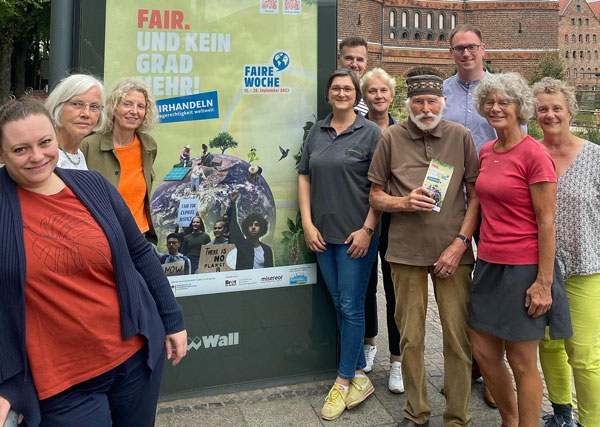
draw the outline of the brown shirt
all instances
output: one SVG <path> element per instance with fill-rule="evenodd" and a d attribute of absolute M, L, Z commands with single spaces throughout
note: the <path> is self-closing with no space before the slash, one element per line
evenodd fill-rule
<path fill-rule="evenodd" d="M 466 209 L 464 182 L 475 182 L 478 174 L 478 160 L 473 141 L 467 129 L 462 125 L 444 120 L 429 133 L 425 134 L 410 120 L 389 127 L 383 134 L 377 146 L 368 174 L 369 180 L 376 184 L 387 186 L 389 194 L 393 196 L 406 196 L 414 189 L 422 186 L 430 161 L 435 159 L 453 166 L 454 170 L 440 212 L 392 212 L 387 253 L 385 257 L 388 262 L 419 266 L 428 266 L 433 264 L 456 237 L 462 224 Z M 470 246 L 465 252 L 460 263 L 469 265 L 475 261 Z"/>

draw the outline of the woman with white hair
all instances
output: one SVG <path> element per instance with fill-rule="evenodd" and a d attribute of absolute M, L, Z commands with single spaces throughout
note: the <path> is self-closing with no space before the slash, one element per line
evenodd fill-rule
<path fill-rule="evenodd" d="M 555 166 L 545 147 L 524 132 L 521 126 L 534 114 L 535 100 L 525 79 L 519 73 L 492 74 L 481 82 L 475 91 L 474 102 L 478 111 L 496 131 L 498 137 L 484 145 L 480 151 L 480 171 L 476 185 L 482 216 L 477 264 L 474 273 L 469 310 L 473 354 L 478 362 L 486 383 L 496 401 L 504 426 L 534 427 L 538 425 L 542 399 L 542 382 L 537 366 L 537 348 L 549 324 L 551 338 L 566 338 L 572 334 L 568 305 L 560 273 L 555 265 L 555 213 L 557 182 Z M 513 384 L 504 360 L 505 353 L 516 383 L 517 399 L 514 393 Z"/>
<path fill-rule="evenodd" d="M 81 149 L 85 156 L 89 169 L 98 171 L 118 189 L 129 207 L 141 232 L 145 233 L 148 241 L 157 244 L 157 237 L 153 226 L 150 209 L 150 197 L 154 177 L 153 164 L 157 154 L 157 145 L 154 139 L 147 133 L 157 121 L 157 110 L 154 98 L 149 88 L 142 80 L 130 78 L 119 82 L 109 96 L 106 109 L 107 119 L 103 132 L 90 136 L 83 141 Z"/>
<path fill-rule="evenodd" d="M 381 260 L 381 266 L 386 303 L 386 318 L 388 333 L 388 342 L 390 353 L 390 367 L 388 383 L 389 390 L 394 393 L 404 393 L 404 386 L 401 373 L 400 336 L 395 321 L 395 297 L 390 265 L 385 259 L 388 243 L 388 236 L 391 218 L 391 213 L 381 213 L 381 232 L 378 249 Z M 388 111 L 394 99 L 396 81 L 383 68 L 375 68 L 365 73 L 361 79 L 361 90 L 369 110 L 365 118 L 377 124 L 380 128 L 382 133 L 390 126 L 397 123 Z M 370 372 L 377 352 L 376 337 L 378 332 L 377 301 L 378 261 L 376 256 L 369 280 L 365 302 L 365 330 L 364 347 L 366 362 L 365 372 Z"/>
<path fill-rule="evenodd" d="M 104 87 L 101 81 L 92 76 L 83 74 L 73 74 L 63 79 L 50 94 L 45 102 L 45 106 L 52 115 L 57 131 L 57 137 L 59 145 L 59 160 L 57 166 L 63 168 L 87 170 L 86 162 L 83 154 L 79 148 L 83 139 L 93 131 L 101 129 L 105 120 L 103 109 Z"/>

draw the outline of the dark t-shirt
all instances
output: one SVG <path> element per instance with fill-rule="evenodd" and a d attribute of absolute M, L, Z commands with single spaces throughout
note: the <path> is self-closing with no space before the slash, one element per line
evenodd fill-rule
<path fill-rule="evenodd" d="M 302 156 L 298 169 L 299 174 L 310 175 L 310 192 L 312 221 L 327 243 L 343 244 L 349 235 L 362 227 L 369 211 L 368 199 L 371 186 L 367 176 L 372 157 L 378 140 L 381 135 L 380 128 L 374 123 L 367 120 L 361 115 L 357 115 L 353 124 L 338 136 L 331 125 L 332 114 L 329 114 L 325 119 L 316 123 L 311 130 L 304 145 Z M 379 233 L 379 225 L 376 230 L 376 237 Z"/>

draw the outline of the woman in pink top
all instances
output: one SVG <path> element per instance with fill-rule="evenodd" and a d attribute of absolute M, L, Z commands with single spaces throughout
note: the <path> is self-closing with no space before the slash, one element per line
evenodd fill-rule
<path fill-rule="evenodd" d="M 477 194 L 480 200 L 482 219 L 477 263 L 473 280 L 469 310 L 473 353 L 479 364 L 486 383 L 497 403 L 504 426 L 537 426 L 541 409 L 542 395 L 542 382 L 537 366 L 537 348 L 548 324 L 553 337 L 568 337 L 572 333 L 564 286 L 555 267 L 555 234 L 556 174 L 553 161 L 544 147 L 523 131 L 521 127 L 534 112 L 534 97 L 524 78 L 516 72 L 489 76 L 481 82 L 475 93 L 474 102 L 478 111 L 497 132 L 498 138 L 485 144 L 480 151 L 480 173 L 476 183 Z M 504 361 L 505 352 L 517 386 L 517 398 L 514 393 L 512 381 Z"/>

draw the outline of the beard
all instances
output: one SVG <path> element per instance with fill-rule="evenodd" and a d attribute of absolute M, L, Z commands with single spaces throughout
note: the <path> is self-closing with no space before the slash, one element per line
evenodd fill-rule
<path fill-rule="evenodd" d="M 444 98 L 440 98 L 441 106 L 440 110 L 437 115 L 430 112 L 428 113 L 422 113 L 418 115 L 415 115 L 410 107 L 409 103 L 407 101 L 407 107 L 411 121 L 422 131 L 428 131 L 433 129 L 439 124 L 442 119 L 443 112 L 445 111 L 446 104 Z M 421 119 L 431 117 L 435 120 L 429 124 L 421 122 Z"/>

